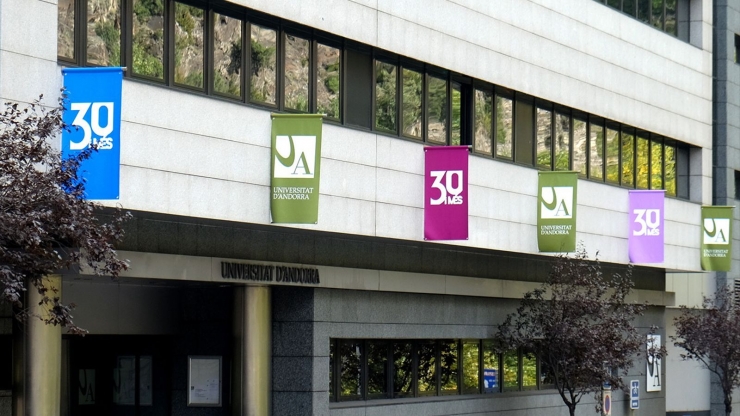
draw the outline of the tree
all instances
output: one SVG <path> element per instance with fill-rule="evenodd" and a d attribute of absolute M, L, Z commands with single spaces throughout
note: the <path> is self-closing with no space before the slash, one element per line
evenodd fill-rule
<path fill-rule="evenodd" d="M 675 346 L 683 348 L 687 353 L 681 355 L 681 359 L 698 361 L 718 377 L 724 396 L 724 402 L 726 415 L 730 415 L 732 411 L 732 393 L 734 388 L 740 387 L 740 309 L 733 304 L 733 293 L 726 285 L 720 285 L 712 298 L 705 297 L 702 304 L 703 310 L 681 306 L 681 314 L 675 318 L 676 335 L 671 337 Z"/>
<path fill-rule="evenodd" d="M 624 388 L 620 375 L 609 369 L 621 369 L 625 375 L 642 348 L 646 347 L 646 337 L 633 327 L 633 320 L 644 313 L 646 306 L 642 304 L 628 303 L 627 298 L 633 287 L 630 265 L 623 275 L 615 274 L 610 278 L 604 278 L 598 260 L 590 261 L 584 248 L 580 246 L 573 256 L 563 255 L 557 257 L 546 281 L 538 288 L 525 294 L 516 313 L 508 315 L 504 323 L 500 326 L 498 335 L 507 348 L 520 348 L 539 357 L 546 377 L 554 385 L 569 410 L 571 416 L 575 415 L 576 407 L 585 394 L 593 394 L 597 399 L 597 412 L 602 405 L 598 397 L 604 382 L 609 382 L 614 389 Z"/>
<path fill-rule="evenodd" d="M 23 307 L 23 293 L 27 290 L 37 290 L 41 296 L 41 304 L 50 311 L 47 316 L 30 316 L 36 319 L 43 319 L 47 324 L 64 326 L 72 333 L 83 333 L 87 332 L 73 324 L 71 312 L 75 305 L 62 303 L 58 291 L 45 282 L 45 276 L 87 266 L 96 274 L 116 277 L 128 267 L 127 261 L 117 259 L 113 244 L 123 237 L 122 223 L 131 216 L 118 210 L 109 223 L 103 223 L 96 216 L 102 207 L 84 199 L 84 181 L 78 175 L 79 164 L 89 157 L 96 149 L 89 149 L 76 156 L 63 160 L 59 151 L 52 146 L 52 142 L 66 126 L 62 120 L 63 98 L 54 108 L 46 108 L 40 103 L 41 98 L 29 106 L 20 106 L 16 103 L 4 103 L 0 115 L 0 281 L 1 299 L 13 305 L 18 319 L 25 319 L 30 315 Z"/>

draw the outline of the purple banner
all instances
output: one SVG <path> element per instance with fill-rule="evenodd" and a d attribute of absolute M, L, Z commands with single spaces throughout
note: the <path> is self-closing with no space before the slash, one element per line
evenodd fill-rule
<path fill-rule="evenodd" d="M 630 231 L 629 236 L 629 258 L 632 263 L 662 263 L 664 259 L 664 190 L 630 190 L 629 197 Z"/>
<path fill-rule="evenodd" d="M 425 147 L 424 230 L 424 239 L 429 240 L 463 240 L 468 239 L 468 146 L 437 146 L 433 147 Z"/>

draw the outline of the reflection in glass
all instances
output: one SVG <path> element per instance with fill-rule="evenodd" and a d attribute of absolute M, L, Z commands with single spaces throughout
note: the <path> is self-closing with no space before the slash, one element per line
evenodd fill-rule
<path fill-rule="evenodd" d="M 152 356 L 139 356 L 139 405 L 144 406 L 153 406 L 153 388 L 152 381 L 153 367 Z"/>
<path fill-rule="evenodd" d="M 500 366 L 499 359 L 500 355 L 495 351 L 493 342 L 489 341 L 484 341 L 483 346 L 483 353 L 482 362 L 484 374 L 487 373 L 492 375 L 495 377 L 484 377 L 484 385 L 483 383 L 484 392 L 498 392 L 500 389 Z M 495 380 L 495 384 L 488 384 Z"/>
<path fill-rule="evenodd" d="M 310 42 L 307 40 L 286 33 L 285 39 L 284 60 L 284 93 L 285 107 L 303 112 L 307 112 L 309 108 L 308 90 L 309 86 Z"/>
<path fill-rule="evenodd" d="M 448 105 L 447 88 L 447 81 L 433 76 L 428 76 L 427 115 L 427 140 L 431 142 L 443 144 L 447 144 L 447 109 Z"/>
<path fill-rule="evenodd" d="M 340 49 L 318 43 L 317 48 L 317 109 L 318 113 L 325 114 L 327 118 L 339 119 L 340 115 L 340 94 L 341 56 Z"/>
<path fill-rule="evenodd" d="M 461 145 L 461 116 L 462 112 L 461 107 L 462 99 L 461 84 L 453 81 L 451 85 L 452 100 L 451 107 L 451 132 L 450 145 Z"/>
<path fill-rule="evenodd" d="M 496 95 L 496 157 L 509 158 L 510 160 L 513 156 L 513 101 L 510 99 Z"/>
<path fill-rule="evenodd" d="M 503 385 L 505 390 L 518 390 L 519 370 L 518 355 L 517 350 L 509 350 L 503 354 Z"/>
<path fill-rule="evenodd" d="M 175 82 L 181 84 L 187 85 L 198 88 L 202 88 L 204 84 L 204 42 L 204 10 L 196 7 L 179 3 L 175 3 Z"/>
<path fill-rule="evenodd" d="M 121 11 L 120 0 L 87 0 L 87 43 L 86 47 L 87 55 L 87 62 L 94 65 L 105 66 L 120 66 L 121 50 L 120 44 L 121 34 L 121 29 L 120 25 L 121 19 L 120 13 Z"/>
<path fill-rule="evenodd" d="M 536 356 L 531 353 L 522 353 L 522 385 L 523 389 L 531 389 L 537 387 L 537 363 Z"/>
<path fill-rule="evenodd" d="M 636 168 L 636 184 L 637 188 L 644 189 L 648 189 L 649 165 L 649 141 L 647 138 L 638 136 L 637 138 L 636 159 L 637 163 Z"/>
<path fill-rule="evenodd" d="M 436 374 L 436 363 L 437 365 L 435 342 L 422 342 L 418 344 L 417 356 L 418 358 L 418 375 L 417 382 L 419 395 L 436 395 L 437 391 Z"/>
<path fill-rule="evenodd" d="M 587 165 L 586 161 L 587 157 L 587 125 L 586 121 L 577 118 L 573 118 L 573 170 L 577 172 L 582 176 L 586 176 L 587 172 Z"/>
<path fill-rule="evenodd" d="M 650 160 L 650 189 L 663 189 L 662 177 L 664 172 L 662 172 L 663 164 L 662 145 L 661 141 L 652 141 L 651 143 Z"/>
<path fill-rule="evenodd" d="M 592 122 L 588 124 L 590 128 L 589 141 L 589 177 L 593 179 L 603 179 L 603 164 L 604 150 L 603 146 L 604 136 L 604 129 L 602 125 Z"/>
<path fill-rule="evenodd" d="M 277 33 L 275 30 L 251 24 L 251 38 L 250 43 L 251 47 L 250 56 L 251 61 L 250 78 L 250 99 L 254 101 L 275 105 L 276 101 L 276 92 L 277 74 L 276 70 L 277 50 Z"/>
<path fill-rule="evenodd" d="M 491 155 L 492 149 L 492 133 L 493 97 L 491 92 L 475 89 L 475 105 L 474 144 L 474 151 Z"/>
<path fill-rule="evenodd" d="M 517 99 L 515 103 L 515 144 L 514 149 L 516 162 L 528 165 L 534 165 L 534 119 L 534 107 L 532 102 L 521 99 Z"/>
<path fill-rule="evenodd" d="M 393 397 L 409 397 L 413 395 L 413 370 L 412 347 L 411 343 L 395 343 L 393 346 L 393 366 L 394 370 L 393 377 Z"/>
<path fill-rule="evenodd" d="M 635 172 L 635 168 L 634 164 L 635 160 L 634 155 L 634 133 L 630 131 L 622 131 L 622 142 L 621 146 L 622 150 L 621 171 L 621 183 L 626 186 L 634 187 Z"/>
<path fill-rule="evenodd" d="M 397 116 L 396 106 L 397 100 L 397 69 L 396 65 L 391 64 L 376 60 L 375 62 L 376 80 L 375 88 L 376 94 L 376 128 L 392 132 L 396 132 L 397 128 L 396 120 Z"/>
<path fill-rule="evenodd" d="M 619 10 L 621 5 L 620 6 L 621 0 L 607 0 L 607 5 L 613 8 L 615 8 Z"/>
<path fill-rule="evenodd" d="M 636 0 L 623 0 L 622 3 L 622 11 L 627 14 L 633 17 L 637 16 L 636 15 Z"/>
<path fill-rule="evenodd" d="M 555 170 L 562 171 L 570 170 L 570 131 L 571 133 L 570 118 L 568 115 L 555 112 L 555 137 L 554 148 L 555 166 Z"/>
<path fill-rule="evenodd" d="M 362 361 L 361 346 L 361 342 L 357 341 L 345 341 L 341 340 L 340 345 L 339 358 L 341 367 L 340 372 L 340 395 L 343 400 L 358 400 L 362 398 L 362 391 L 361 366 Z"/>
<path fill-rule="evenodd" d="M 459 351 L 458 342 L 454 340 L 442 340 L 440 343 L 440 376 L 441 394 L 458 394 L 458 382 L 459 368 L 458 363 Z"/>
<path fill-rule="evenodd" d="M 650 23 L 650 4 L 651 0 L 637 0 L 637 16 L 639 20 L 645 23 Z"/>
<path fill-rule="evenodd" d="M 402 94 L 403 102 L 403 121 L 402 132 L 405 135 L 417 138 L 422 138 L 422 102 L 423 82 L 422 73 L 404 68 L 402 69 L 403 86 Z"/>
<path fill-rule="evenodd" d="M 74 0 L 58 0 L 58 6 L 57 47 L 57 55 L 64 58 L 73 59 L 75 58 L 74 52 L 75 42 L 74 36 L 75 22 L 75 13 Z"/>
<path fill-rule="evenodd" d="M 608 128 L 606 130 L 606 181 L 613 183 L 619 183 L 620 176 L 619 155 L 620 146 L 619 139 L 619 133 L 618 129 Z"/>
<path fill-rule="evenodd" d="M 462 371 L 463 385 L 463 389 L 464 393 L 479 393 L 479 380 L 480 370 L 479 366 L 480 350 L 479 342 L 464 342 L 463 345 Z"/>
<path fill-rule="evenodd" d="M 652 15 L 651 22 L 654 27 L 658 29 L 663 30 L 663 12 L 664 0 L 652 0 L 652 4 L 651 13 Z"/>
<path fill-rule="evenodd" d="M 666 144 L 664 147 L 664 169 L 665 167 L 664 177 L 666 194 L 670 196 L 676 196 L 676 150 L 675 146 Z"/>
<path fill-rule="evenodd" d="M 384 343 L 369 342 L 368 346 L 367 357 L 367 392 L 368 398 L 385 397 L 388 390 L 387 385 L 388 363 L 388 345 Z"/>
<path fill-rule="evenodd" d="M 240 98 L 242 89 L 241 84 L 242 46 L 242 21 L 238 19 L 216 13 L 214 13 L 214 26 L 213 65 L 214 91 Z"/>
<path fill-rule="evenodd" d="M 537 166 L 542 168 L 551 169 L 552 165 L 552 112 L 548 110 L 540 108 L 536 108 L 536 141 Z"/>
<path fill-rule="evenodd" d="M 162 80 L 164 76 L 163 62 L 164 56 L 164 7 L 163 0 L 135 0 L 133 7 L 133 28 L 132 47 L 133 73 Z"/>
<path fill-rule="evenodd" d="M 674 36 L 677 36 L 677 20 L 676 16 L 677 10 L 676 11 L 677 4 L 677 0 L 665 0 L 665 26 L 664 31 Z"/>

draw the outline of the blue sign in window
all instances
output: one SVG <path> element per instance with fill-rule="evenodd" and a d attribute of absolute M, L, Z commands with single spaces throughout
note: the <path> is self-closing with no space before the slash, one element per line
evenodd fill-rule
<path fill-rule="evenodd" d="M 493 389 L 497 388 L 497 369 L 484 369 L 483 375 L 484 387 L 486 389 Z"/>

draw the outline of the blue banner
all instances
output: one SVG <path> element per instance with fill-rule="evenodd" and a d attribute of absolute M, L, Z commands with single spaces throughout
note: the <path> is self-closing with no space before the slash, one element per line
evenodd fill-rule
<path fill-rule="evenodd" d="M 78 154 L 92 145 L 97 146 L 97 150 L 81 164 L 78 174 L 85 180 L 85 195 L 87 199 L 103 200 L 108 199 L 119 199 L 121 92 L 123 69 L 118 67 L 105 67 L 103 68 L 68 68 L 62 70 L 66 92 L 65 109 L 63 120 L 70 128 L 62 133 L 62 157 L 66 158 Z"/>

